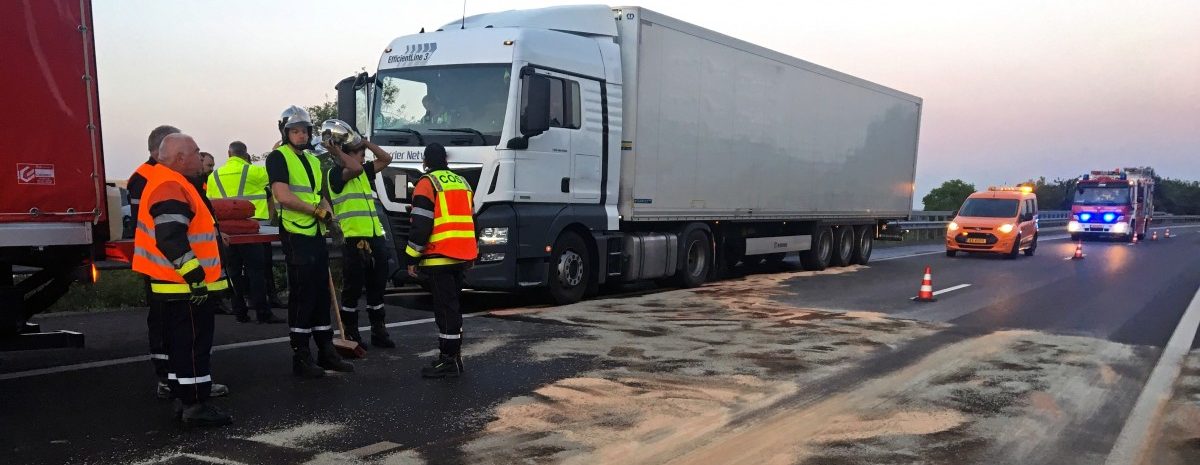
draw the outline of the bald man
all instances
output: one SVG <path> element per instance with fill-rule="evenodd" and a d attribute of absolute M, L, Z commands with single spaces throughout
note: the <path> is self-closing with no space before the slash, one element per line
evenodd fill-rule
<path fill-rule="evenodd" d="M 231 423 L 231 417 L 208 404 L 212 388 L 210 364 L 214 325 L 214 308 L 220 294 L 228 289 L 228 282 L 222 273 L 217 232 L 211 211 L 191 180 L 201 174 L 203 163 L 198 146 L 192 138 L 177 132 L 164 137 L 158 151 L 158 164 L 148 171 L 135 233 L 133 270 L 146 276 L 150 282 L 150 298 L 161 307 L 165 320 L 170 392 L 177 401 L 176 415 L 187 425 L 204 427 L 223 426 Z"/>

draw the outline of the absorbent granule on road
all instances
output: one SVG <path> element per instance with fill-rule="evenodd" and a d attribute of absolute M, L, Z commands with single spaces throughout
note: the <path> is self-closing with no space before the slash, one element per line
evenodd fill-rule
<path fill-rule="evenodd" d="M 1200 463 L 1200 349 L 1192 351 L 1187 358 L 1179 378 L 1174 385 L 1172 398 L 1167 407 L 1165 417 L 1159 426 L 1160 429 L 1155 436 L 1155 444 L 1150 449 L 1152 454 L 1142 463 L 1158 465 L 1191 465 Z"/>
<path fill-rule="evenodd" d="M 265 432 L 245 438 L 245 439 L 281 447 L 295 447 L 302 446 L 306 442 L 337 433 L 347 426 L 339 424 L 314 422 L 279 430 Z"/>
<path fill-rule="evenodd" d="M 817 271 L 757 276 L 714 284 L 699 289 L 674 291 L 626 299 L 588 302 L 522 315 L 580 327 L 583 337 L 555 339 L 531 346 L 528 351 L 538 360 L 580 356 L 597 359 L 603 368 L 553 383 L 497 406 L 495 416 L 478 438 L 462 447 L 472 463 L 661 463 L 723 436 L 725 429 L 738 422 L 751 420 L 799 392 L 808 383 L 846 369 L 883 349 L 900 347 L 908 341 L 937 332 L 943 326 L 913 321 L 888 319 L 872 313 L 833 313 L 793 307 L 772 299 L 784 292 L 782 281 L 823 273 Z M 857 268 L 832 269 L 823 274 L 854 272 Z"/>
<path fill-rule="evenodd" d="M 955 336 L 893 366 L 879 366 L 882 354 L 899 352 L 917 341 L 938 339 L 954 329 L 946 325 L 895 319 L 867 311 L 834 312 L 795 307 L 776 300 L 786 292 L 784 282 L 820 272 L 754 276 L 701 287 L 618 300 L 588 302 L 521 315 L 581 327 L 583 337 L 552 339 L 528 348 L 532 356 L 541 360 L 569 357 L 594 357 L 602 368 L 549 384 L 500 405 L 482 433 L 461 448 L 471 463 L 481 463 L 860 464 L 895 463 L 1101 463 L 1120 426 L 1093 432 L 1088 422 L 1116 404 L 1134 399 L 1114 399 L 1114 392 L 1137 394 L 1138 348 L 1086 337 L 1056 336 L 1026 330 Z M 840 385 L 833 382 L 850 370 L 860 370 L 862 377 Z M 854 272 L 854 267 L 829 272 Z"/>

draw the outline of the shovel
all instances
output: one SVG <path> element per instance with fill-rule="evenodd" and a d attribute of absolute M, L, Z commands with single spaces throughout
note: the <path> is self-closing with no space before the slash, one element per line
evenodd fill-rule
<path fill-rule="evenodd" d="M 366 351 L 358 342 L 346 339 L 346 331 L 341 316 L 341 306 L 336 294 L 331 272 L 328 276 L 330 289 L 331 301 L 333 305 L 338 326 L 340 333 L 339 338 L 332 341 L 334 347 L 337 353 L 344 358 L 360 359 L 365 357 Z"/>

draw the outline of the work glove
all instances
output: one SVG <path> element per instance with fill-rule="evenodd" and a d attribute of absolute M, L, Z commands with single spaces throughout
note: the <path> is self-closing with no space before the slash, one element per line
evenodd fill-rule
<path fill-rule="evenodd" d="M 203 282 L 193 282 L 189 283 L 190 295 L 189 301 L 194 305 L 201 305 L 207 300 L 209 292 L 207 285 Z"/>
<path fill-rule="evenodd" d="M 333 217 L 330 211 L 322 207 L 315 207 L 312 214 L 315 219 L 328 227 L 330 227 L 333 221 Z"/>

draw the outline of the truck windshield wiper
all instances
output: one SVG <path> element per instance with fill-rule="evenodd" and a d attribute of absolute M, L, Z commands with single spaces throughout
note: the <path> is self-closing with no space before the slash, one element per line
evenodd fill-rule
<path fill-rule="evenodd" d="M 417 142 L 421 145 L 425 145 L 422 135 L 417 131 L 412 129 L 404 128 L 381 128 L 375 130 L 378 132 L 395 132 L 411 134 L 417 138 Z"/>
<path fill-rule="evenodd" d="M 439 128 L 437 129 L 430 129 L 431 131 L 446 132 L 453 132 L 468 133 L 473 134 L 479 137 L 481 141 L 481 145 L 488 145 L 484 134 L 477 130 L 472 128 Z"/>

